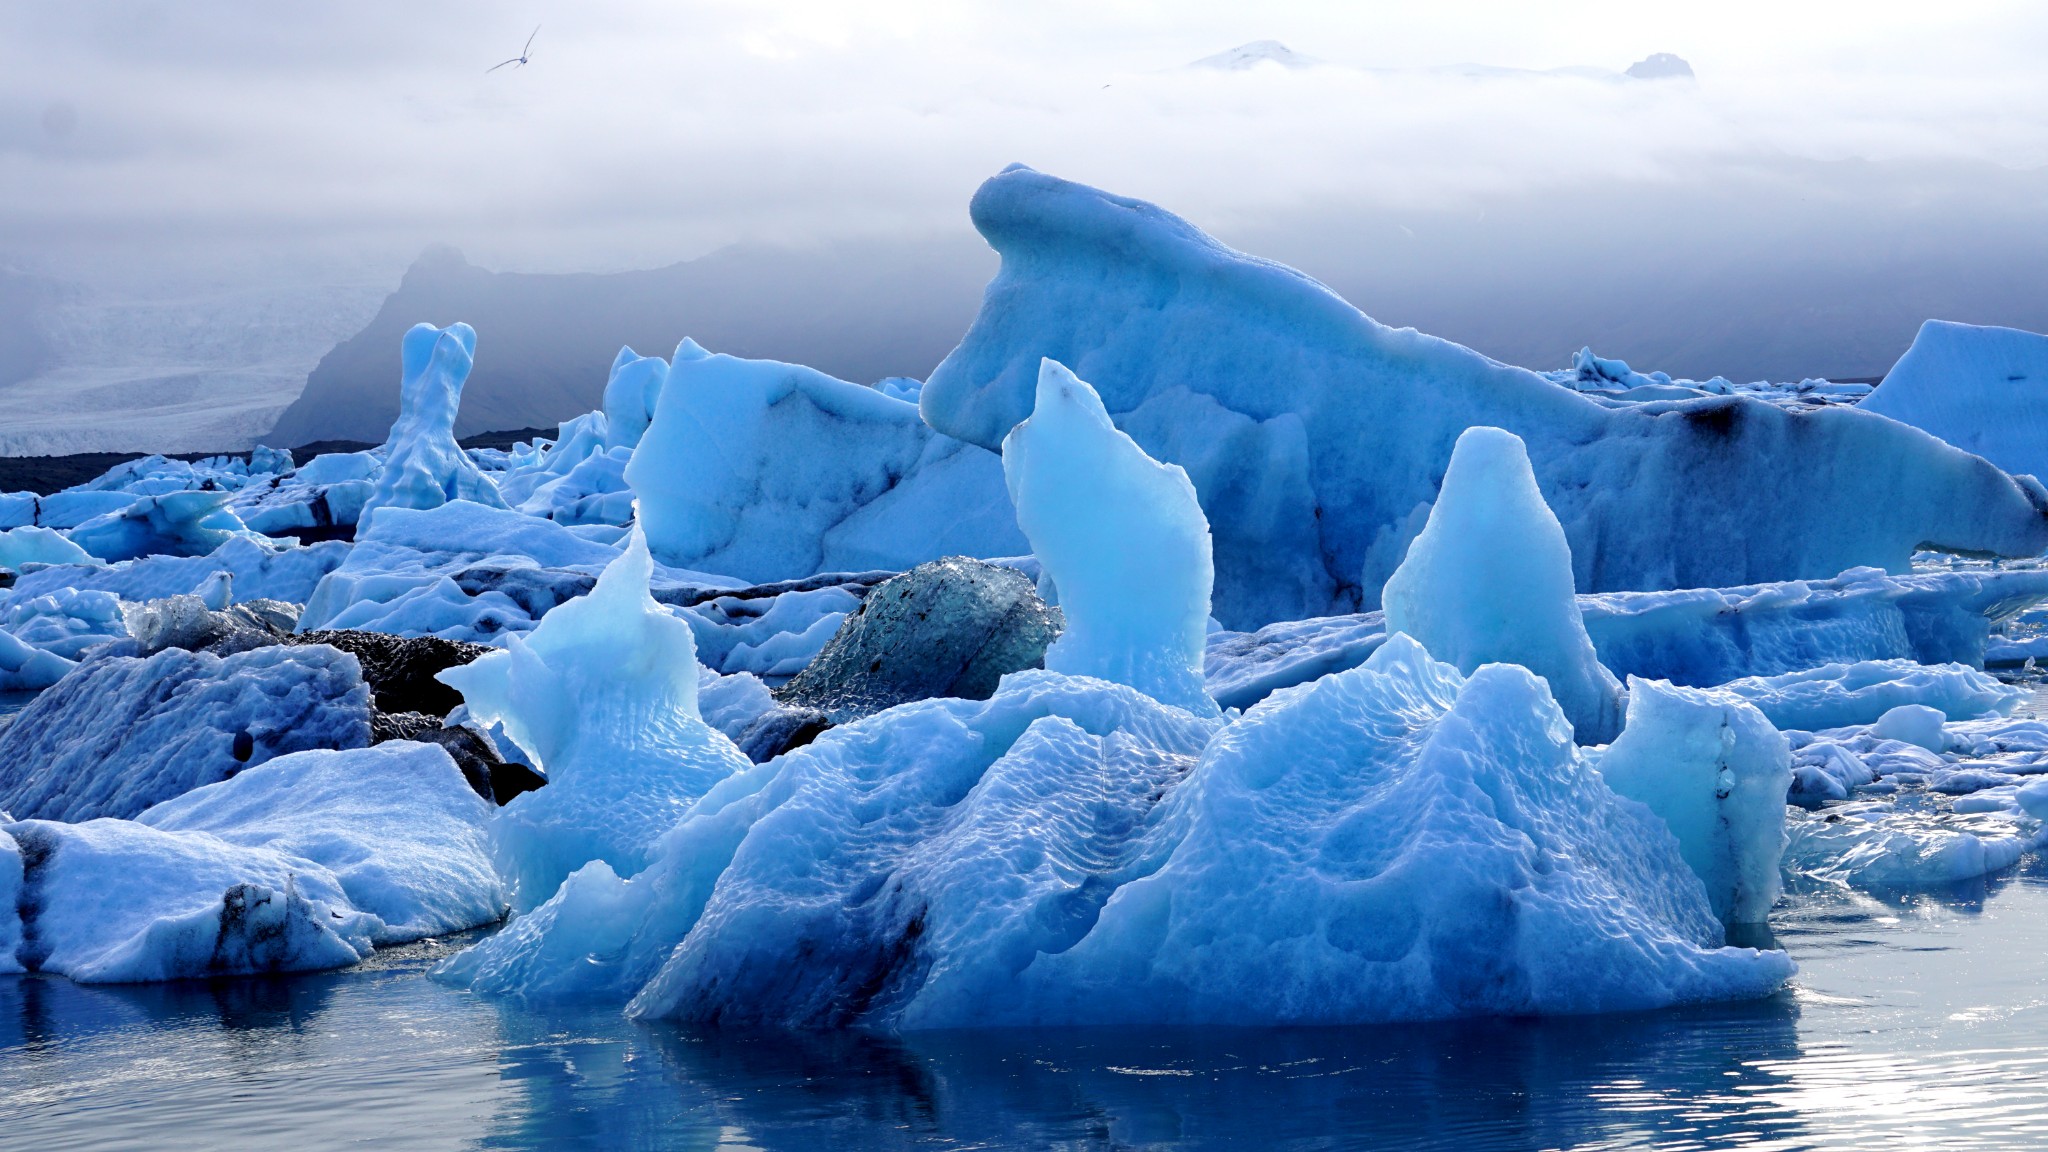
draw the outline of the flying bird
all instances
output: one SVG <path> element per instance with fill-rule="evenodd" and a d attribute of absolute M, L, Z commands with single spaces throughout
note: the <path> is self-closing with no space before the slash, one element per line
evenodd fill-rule
<path fill-rule="evenodd" d="M 504 61 L 486 70 L 486 75 L 508 65 L 517 66 L 524 66 L 529 62 L 531 46 L 539 28 L 538 24 L 534 31 L 529 37 L 519 56 Z"/>

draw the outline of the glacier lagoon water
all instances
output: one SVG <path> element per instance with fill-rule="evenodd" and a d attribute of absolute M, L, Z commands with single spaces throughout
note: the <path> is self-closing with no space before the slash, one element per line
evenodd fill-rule
<path fill-rule="evenodd" d="M 344 973 L 150 986 L 88 987 L 49 977 L 0 977 L 0 1145 L 43 1150 L 390 1147 L 519 1149 L 1414 1148 L 2008 1148 L 2048 1144 L 2048 859 L 2035 856 L 1991 882 L 1882 900 L 1835 890 L 1793 892 L 1772 918 L 1776 937 L 1803 965 L 1793 987 L 1766 1002 L 1621 1016 L 1336 1029 L 982 1033 L 901 1038 L 724 1036 L 628 1022 L 613 1011 L 531 1013 L 428 981 L 424 970 L 460 940 L 407 946 Z"/>

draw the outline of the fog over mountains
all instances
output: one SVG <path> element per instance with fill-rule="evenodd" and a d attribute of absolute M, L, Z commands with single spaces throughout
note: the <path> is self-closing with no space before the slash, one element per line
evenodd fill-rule
<path fill-rule="evenodd" d="M 1665 185 L 1598 185 L 1570 195 L 1499 197 L 1475 206 L 1395 214 L 1330 208 L 1283 222 L 1220 230 L 1233 245 L 1308 270 L 1376 319 L 1457 340 L 1500 360 L 1537 368 L 1563 367 L 1581 344 L 1648 369 L 1743 380 L 1881 376 L 1928 317 L 2047 329 L 2048 175 L 1979 167 L 1784 162 L 1713 180 Z M 465 394 L 459 433 L 548 425 L 595 407 L 619 345 L 665 357 L 684 335 L 720 352 L 801 362 L 861 383 L 892 375 L 924 376 L 965 332 L 996 259 L 975 236 L 958 234 L 918 241 L 848 243 L 801 250 L 738 247 L 670 268 L 604 275 L 492 274 L 444 248 L 421 257 L 368 326 L 327 353 L 264 442 L 284 447 L 326 437 L 380 440 L 396 413 L 397 339 L 412 323 L 466 320 L 479 330 L 477 365 Z"/>
<path fill-rule="evenodd" d="M 1873 9 L 1851 24 L 1796 11 L 1706 23 L 1676 13 L 1464 0 L 1413 12 L 1279 5 L 1250 18 L 1240 5 L 960 7 L 941 16 L 909 0 L 853 10 L 821 3 L 706 10 L 599 0 L 547 20 L 531 66 L 485 74 L 533 25 L 478 0 L 430 8 L 266 11 L 261 21 L 185 21 L 146 6 L 113 21 L 90 6 L 17 6 L 0 14 L 0 453 L 220 449 L 333 436 L 380 438 L 395 408 L 398 332 L 414 321 L 470 320 L 480 337 L 463 429 L 549 424 L 592 407 L 619 345 L 666 356 L 684 334 L 719 350 L 805 362 L 855 380 L 927 373 L 962 334 L 995 262 L 966 219 L 973 188 L 1011 161 L 1168 207 L 1238 248 L 1300 267 L 1387 324 L 1412 325 L 1518 364 L 1558 367 L 1580 346 L 1680 375 L 1785 378 L 1881 374 L 1927 317 L 2048 329 L 2048 187 L 2047 9 L 1947 12 L 1937 35 L 1911 14 Z"/>
<path fill-rule="evenodd" d="M 479 333 L 475 366 L 464 391 L 457 434 L 552 424 L 598 406 L 610 363 L 622 344 L 665 359 L 685 335 L 717 351 L 806 363 L 843 378 L 869 383 L 887 375 L 922 374 L 946 354 L 969 324 L 996 258 L 979 243 L 957 235 L 943 240 L 893 244 L 848 244 L 807 251 L 738 247 L 668 268 L 603 275 L 494 273 L 471 265 L 452 249 L 432 250 L 414 264 L 368 326 L 327 353 L 264 442 L 285 447 L 324 438 L 382 439 L 397 414 L 397 351 L 402 333 L 417 322 L 469 322 Z"/>

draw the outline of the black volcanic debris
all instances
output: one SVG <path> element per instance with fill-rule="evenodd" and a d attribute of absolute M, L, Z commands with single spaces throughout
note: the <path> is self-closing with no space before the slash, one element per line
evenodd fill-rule
<path fill-rule="evenodd" d="M 468 727 L 444 725 L 443 718 L 416 712 L 379 712 L 371 718 L 371 744 L 380 744 L 393 739 L 438 744 L 447 752 L 472 789 L 484 798 L 502 806 L 516 796 L 544 785 L 547 779 L 524 764 L 504 760 L 490 740 Z"/>
<path fill-rule="evenodd" d="M 326 644 L 355 655 L 363 668 L 363 679 L 370 685 L 378 710 L 385 713 L 419 713 L 442 718 L 463 702 L 459 693 L 434 678 L 437 673 L 449 667 L 465 665 L 493 650 L 485 645 L 430 637 L 404 637 L 378 632 L 347 630 L 318 630 L 292 636 L 291 644 Z"/>

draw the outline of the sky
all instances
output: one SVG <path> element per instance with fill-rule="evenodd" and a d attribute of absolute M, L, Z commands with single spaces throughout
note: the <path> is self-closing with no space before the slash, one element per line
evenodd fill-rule
<path fill-rule="evenodd" d="M 361 313 L 427 245 L 448 244 L 492 270 L 559 272 L 655 268 L 730 246 L 973 239 L 965 207 L 977 183 L 1013 161 L 1162 204 L 1233 244 L 1300 265 L 1384 320 L 1422 326 L 1543 368 L 1589 339 L 1686 371 L 1794 371 L 1819 357 L 1776 332 L 1782 356 L 1737 356 L 1749 315 L 1784 314 L 1771 292 L 1802 292 L 1825 312 L 1871 308 L 1829 285 L 1896 286 L 1869 340 L 1813 369 L 1882 370 L 1925 314 L 2048 327 L 2048 292 L 2031 262 L 2048 240 L 2048 5 L 2008 0 L 1854 4 L 1797 0 L 1360 3 L 1042 0 L 1033 3 L 588 0 L 126 3 L 0 5 L 0 269 L 104 292 L 196 293 L 199 284 L 275 289 L 314 344 L 361 325 Z M 1271 38 L 1322 64 L 1231 73 L 1186 65 L 1235 45 Z M 1621 81 L 1617 74 L 1655 51 L 1683 56 L 1696 82 Z M 1712 340 L 1682 332 L 1679 317 L 1726 317 Z M 272 376 L 292 377 L 306 353 L 271 350 Z M 1648 289 L 1612 280 L 1615 269 L 1659 269 Z M 517 52 L 537 26 L 529 65 L 486 71 Z"/>
<path fill-rule="evenodd" d="M 103 260 L 406 260 L 428 242 L 451 243 L 493 268 L 595 271 L 663 264 L 741 240 L 799 243 L 836 236 L 965 227 L 964 202 L 978 181 L 1012 160 L 1156 201 L 1215 229 L 1265 221 L 1324 202 L 1418 209 L 1505 193 L 1534 194 L 1591 180 L 1680 181 L 1745 158 L 1970 162 L 2024 170 L 2048 164 L 2048 6 L 2025 3 L 1810 3 L 1171 3 L 1053 0 L 1022 4 L 781 2 L 357 3 L 343 5 L 80 3 L 5 6 L 0 33 L 0 259 L 57 273 Z M 1627 85 L 1539 76 L 1482 80 L 1431 70 L 1466 63 L 1535 71 L 1583 65 L 1617 71 L 1658 50 L 1682 55 L 1701 77 L 1697 85 Z M 1258 38 L 1274 39 L 1339 67 L 1220 76 L 1178 66 Z M 538 25 L 529 66 L 484 71 L 514 54 Z"/>

